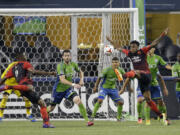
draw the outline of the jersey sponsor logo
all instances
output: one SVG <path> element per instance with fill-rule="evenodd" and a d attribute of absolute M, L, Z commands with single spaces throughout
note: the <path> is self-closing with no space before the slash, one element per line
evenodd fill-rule
<path fill-rule="evenodd" d="M 132 61 L 135 63 L 137 63 L 141 61 L 141 58 L 138 56 L 134 56 L 133 58 L 132 56 Z"/>

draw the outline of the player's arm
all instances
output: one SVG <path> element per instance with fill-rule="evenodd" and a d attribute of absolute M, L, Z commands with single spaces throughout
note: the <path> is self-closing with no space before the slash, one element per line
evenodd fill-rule
<path fill-rule="evenodd" d="M 160 74 L 157 74 L 158 77 L 161 83 L 163 88 L 163 92 L 165 96 L 168 96 L 168 91 L 165 83 L 164 80 Z"/>
<path fill-rule="evenodd" d="M 120 51 L 122 51 L 124 49 L 120 47 L 119 49 L 119 46 L 121 46 L 117 44 L 111 39 L 109 38 L 111 37 L 106 36 L 106 38 L 114 47 L 115 48 Z"/>
<path fill-rule="evenodd" d="M 129 84 L 130 80 L 130 78 L 126 78 L 126 79 L 120 91 L 119 90 L 119 95 L 123 94 L 127 85 Z"/>
<path fill-rule="evenodd" d="M 37 70 L 32 69 L 34 68 L 30 68 L 27 70 L 33 74 L 38 75 L 56 75 L 56 72 L 49 72 Z"/>
<path fill-rule="evenodd" d="M 150 45 L 151 48 L 156 46 L 163 38 L 163 37 L 167 35 L 168 31 L 168 28 L 166 28 L 161 34 L 160 36 L 153 41 Z"/>
<path fill-rule="evenodd" d="M 95 85 L 93 89 L 93 93 L 96 93 L 100 82 L 101 81 L 101 77 L 98 77 L 96 81 Z"/>
<path fill-rule="evenodd" d="M 31 73 L 37 75 L 56 75 L 56 72 L 49 72 L 37 70 L 34 69 L 32 65 L 28 62 L 25 62 L 23 66 L 25 66 L 23 68 L 27 70 Z"/>
<path fill-rule="evenodd" d="M 79 73 L 80 79 L 79 85 L 83 86 L 84 84 L 84 72 L 77 66 L 79 65 L 73 62 L 74 67 L 75 71 Z"/>
<path fill-rule="evenodd" d="M 172 77 L 175 77 L 174 80 L 175 81 L 179 82 L 180 80 L 180 78 L 178 76 L 178 72 L 175 66 L 173 64 L 172 69 Z"/>
<path fill-rule="evenodd" d="M 65 79 L 65 75 L 60 75 L 59 78 L 61 82 L 62 83 L 73 87 L 79 89 L 82 87 L 78 84 L 73 83 Z"/>
<path fill-rule="evenodd" d="M 171 70 L 172 70 L 172 68 L 169 64 L 168 65 L 166 61 L 164 61 L 162 57 L 157 55 L 158 58 L 161 65 L 165 66 L 166 69 Z"/>
<path fill-rule="evenodd" d="M 84 84 L 84 74 L 82 70 L 80 70 L 79 75 L 80 77 L 80 81 L 79 83 L 82 87 Z"/>
<path fill-rule="evenodd" d="M 166 69 L 171 70 L 172 70 L 172 69 L 171 65 L 167 64 L 165 67 Z"/>

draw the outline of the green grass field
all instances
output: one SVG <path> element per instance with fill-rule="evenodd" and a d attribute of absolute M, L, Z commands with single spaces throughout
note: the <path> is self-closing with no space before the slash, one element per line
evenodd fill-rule
<path fill-rule="evenodd" d="M 43 129 L 42 126 L 42 122 L 38 122 L 32 123 L 28 121 L 4 121 L 0 123 L 0 135 L 180 135 L 180 121 L 174 120 L 170 126 L 166 126 L 160 125 L 162 124 L 157 121 L 152 121 L 150 126 L 147 126 L 143 124 L 139 125 L 135 122 L 129 122 L 104 121 L 95 121 L 95 125 L 91 127 L 88 127 L 84 125 L 87 124 L 83 121 L 54 121 L 50 122 L 57 128 L 51 129 Z"/>

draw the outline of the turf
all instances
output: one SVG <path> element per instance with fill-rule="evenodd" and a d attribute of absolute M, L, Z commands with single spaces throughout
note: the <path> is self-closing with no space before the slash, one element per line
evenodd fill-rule
<path fill-rule="evenodd" d="M 154 120 L 150 126 L 147 126 L 143 124 L 139 125 L 135 122 L 129 122 L 103 121 L 95 121 L 95 125 L 91 127 L 87 127 L 85 122 L 83 121 L 54 121 L 50 122 L 57 128 L 51 129 L 43 129 L 42 126 L 42 122 L 38 122 L 32 123 L 28 121 L 6 121 L 0 122 L 0 135 L 180 135 L 180 121 L 176 120 L 172 121 L 172 125 L 168 126 L 164 126 L 159 123 L 160 122 Z"/>

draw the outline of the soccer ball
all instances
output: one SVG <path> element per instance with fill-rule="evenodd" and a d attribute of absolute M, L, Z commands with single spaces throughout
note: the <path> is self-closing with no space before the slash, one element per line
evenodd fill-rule
<path fill-rule="evenodd" d="M 114 47 L 111 45 L 105 45 L 104 50 L 104 54 L 107 55 L 111 55 L 114 51 Z"/>

